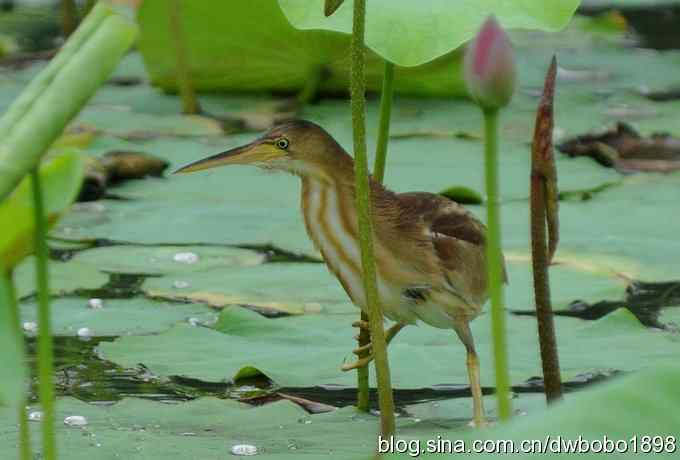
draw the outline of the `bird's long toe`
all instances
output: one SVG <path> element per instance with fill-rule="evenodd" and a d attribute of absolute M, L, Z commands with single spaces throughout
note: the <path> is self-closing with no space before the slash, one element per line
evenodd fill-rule
<path fill-rule="evenodd" d="M 364 358 L 359 359 L 352 363 L 345 364 L 341 367 L 342 371 L 346 372 L 365 367 L 371 362 L 374 358 L 373 354 L 370 355 Z"/>
<path fill-rule="evenodd" d="M 363 329 L 370 332 L 370 326 L 368 322 L 363 320 L 357 320 L 352 323 L 352 326 L 361 329 Z"/>
<path fill-rule="evenodd" d="M 372 350 L 372 342 L 367 344 L 359 347 L 353 350 L 353 354 L 357 355 L 361 355 L 364 353 L 370 353 Z"/>

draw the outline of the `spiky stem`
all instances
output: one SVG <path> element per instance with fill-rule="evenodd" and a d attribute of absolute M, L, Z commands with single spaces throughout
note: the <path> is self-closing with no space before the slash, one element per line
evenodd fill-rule
<path fill-rule="evenodd" d="M 42 428 L 42 457 L 46 460 L 56 460 L 56 448 L 54 426 L 55 419 L 54 398 L 55 394 L 53 380 L 54 369 L 53 346 L 50 322 L 48 268 L 47 226 L 45 216 L 44 199 L 39 174 L 37 168 L 31 172 L 31 180 L 33 196 L 35 228 L 35 236 L 36 276 L 38 291 L 38 365 L 39 395 L 43 413 Z"/>
<path fill-rule="evenodd" d="M 540 350 L 546 399 L 549 403 L 562 399 L 562 390 L 556 339 L 550 296 L 548 264 L 548 250 L 546 246 L 546 240 L 545 185 L 540 175 L 532 173 L 531 178 L 531 233 L 533 277 L 536 311 Z"/>
<path fill-rule="evenodd" d="M 383 83 L 381 95 L 378 140 L 376 148 L 376 155 L 373 173 L 373 178 L 377 181 L 382 183 L 384 179 L 391 113 L 393 93 L 394 65 L 386 60 L 385 65 Z M 369 411 L 369 368 L 366 366 L 357 370 L 358 395 L 357 400 L 357 408 L 362 411 Z M 364 329 L 361 329 L 358 342 L 360 347 L 367 345 L 370 341 L 370 333 Z M 369 321 L 368 316 L 363 312 L 361 316 L 362 321 Z M 358 356 L 358 360 L 364 358 L 368 355 L 368 351 Z"/>
<path fill-rule="evenodd" d="M 545 81 L 543 93 L 537 112 L 532 150 L 531 195 L 530 199 L 532 262 L 537 323 L 545 392 L 546 398 L 549 403 L 562 399 L 562 388 L 556 337 L 550 294 L 549 273 L 548 268 L 556 250 L 559 238 L 557 175 L 554 159 L 552 141 L 554 121 L 553 116 L 553 105 L 557 63 L 553 56 Z M 548 227 L 547 245 L 546 242 L 546 223 Z"/>
<path fill-rule="evenodd" d="M 487 267 L 487 274 L 491 303 L 492 328 L 493 346 L 496 381 L 496 394 L 499 420 L 506 420 L 510 418 L 511 412 L 506 342 L 505 317 L 503 301 L 503 285 L 501 247 L 501 229 L 499 205 L 498 180 L 498 128 L 499 110 L 483 110 L 485 129 L 485 161 L 487 204 L 487 221 L 488 233 L 486 249 Z"/>
<path fill-rule="evenodd" d="M 353 32 L 351 42 L 351 75 L 350 84 L 355 162 L 356 200 L 363 275 L 363 281 L 374 353 L 381 421 L 381 432 L 385 437 L 393 434 L 395 429 L 394 406 L 383 323 L 377 288 L 375 262 L 373 248 L 373 236 L 372 219 L 370 213 L 370 190 L 366 150 L 365 127 L 365 87 L 364 58 L 365 0 L 355 0 L 353 14 Z"/>

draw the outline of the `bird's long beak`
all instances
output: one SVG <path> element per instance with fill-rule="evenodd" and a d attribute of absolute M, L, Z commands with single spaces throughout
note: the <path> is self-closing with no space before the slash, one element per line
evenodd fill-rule
<path fill-rule="evenodd" d="M 176 170 L 173 174 L 179 174 L 190 173 L 222 166 L 233 165 L 262 165 L 279 158 L 283 156 L 283 152 L 269 143 L 258 140 L 248 144 L 192 162 Z"/>

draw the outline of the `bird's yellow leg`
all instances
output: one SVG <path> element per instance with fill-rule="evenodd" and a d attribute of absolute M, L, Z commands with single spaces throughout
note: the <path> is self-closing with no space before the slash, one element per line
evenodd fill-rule
<path fill-rule="evenodd" d="M 479 427 L 488 425 L 484 413 L 483 401 L 480 380 L 480 369 L 478 357 L 474 349 L 472 351 L 468 350 L 466 362 L 468 370 L 469 378 L 473 400 L 473 422 L 474 426 Z"/>
<path fill-rule="evenodd" d="M 341 369 L 344 371 L 348 371 L 366 366 L 374 359 L 372 351 L 372 343 L 367 343 L 369 344 L 356 348 L 353 352 L 354 354 L 359 355 L 367 351 L 371 352 L 369 355 L 363 358 L 359 359 L 353 363 L 343 365 Z M 405 324 L 397 323 L 392 326 L 386 331 L 385 336 L 386 344 L 389 344 L 393 338 L 397 335 L 399 331 L 405 327 Z M 353 323 L 354 327 L 364 328 L 367 329 L 369 324 L 364 321 L 357 321 Z"/>
<path fill-rule="evenodd" d="M 480 379 L 480 369 L 479 360 L 475 349 L 474 340 L 470 330 L 468 320 L 461 320 L 454 323 L 454 329 L 465 346 L 467 353 L 466 362 L 468 373 L 470 386 L 473 399 L 473 417 L 472 424 L 476 427 L 488 426 L 488 423 L 485 417 Z"/>

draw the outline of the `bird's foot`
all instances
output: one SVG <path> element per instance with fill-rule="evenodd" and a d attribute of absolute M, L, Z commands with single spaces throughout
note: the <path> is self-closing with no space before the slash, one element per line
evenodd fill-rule
<path fill-rule="evenodd" d="M 346 372 L 365 367 L 375 358 L 372 353 L 367 356 L 359 359 L 352 363 L 344 364 L 341 368 L 342 371 Z M 359 348 L 364 348 L 363 346 Z M 358 350 L 358 349 L 354 351 L 356 352 Z M 368 346 L 371 344 L 367 345 Z"/>
<path fill-rule="evenodd" d="M 353 350 L 353 354 L 360 356 L 366 353 L 372 354 L 372 341 L 367 344 L 359 347 Z"/>
<path fill-rule="evenodd" d="M 476 418 L 472 420 L 468 423 L 468 426 L 475 428 L 484 428 L 489 427 L 493 425 L 494 424 L 486 419 L 486 418 L 482 417 L 478 419 Z"/>
<path fill-rule="evenodd" d="M 357 320 L 352 323 L 352 326 L 357 328 L 366 330 L 366 331 L 370 332 L 370 326 L 368 322 L 363 320 Z"/>
<path fill-rule="evenodd" d="M 353 353 L 359 357 L 359 359 L 353 363 L 344 364 L 341 368 L 345 372 L 365 367 L 373 360 L 372 348 L 372 344 L 370 341 L 369 343 L 361 346 L 353 350 Z M 370 333 L 370 326 L 368 322 L 364 320 L 357 320 L 352 323 L 352 326 L 368 332 Z"/>
<path fill-rule="evenodd" d="M 374 358 L 372 341 L 353 350 L 353 353 L 360 357 L 357 361 L 353 363 L 342 365 L 342 371 L 349 371 L 367 366 Z M 388 345 L 397 334 L 406 325 L 398 323 L 389 328 L 385 333 L 385 337 L 386 345 Z M 370 327 L 368 322 L 363 320 L 359 320 L 352 323 L 353 326 L 370 332 Z"/>

